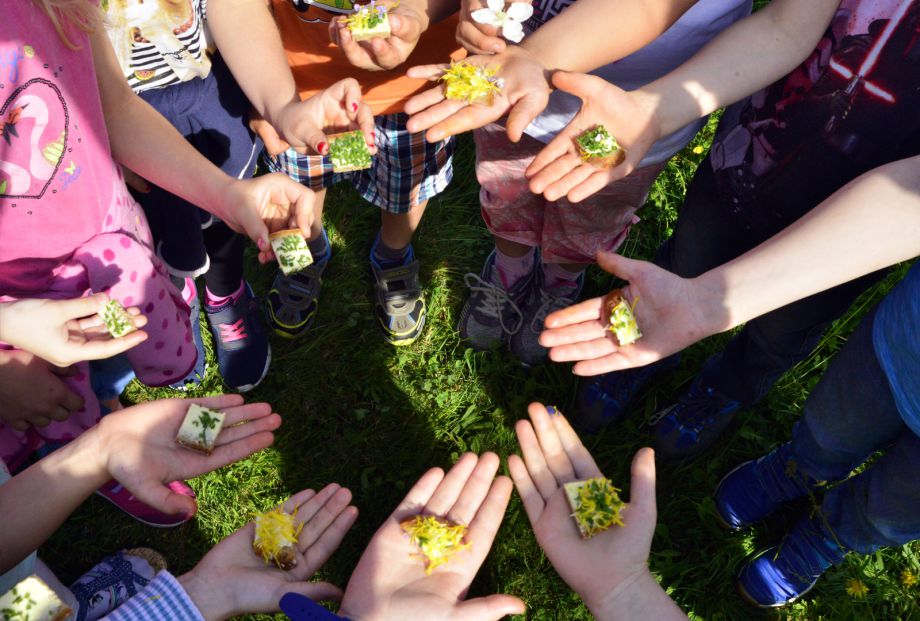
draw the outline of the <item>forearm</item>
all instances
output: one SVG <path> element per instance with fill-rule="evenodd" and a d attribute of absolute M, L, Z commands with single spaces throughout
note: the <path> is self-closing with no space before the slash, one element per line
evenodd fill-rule
<path fill-rule="evenodd" d="M 726 330 L 787 304 L 920 254 L 920 155 L 877 168 L 853 181 L 785 230 L 742 256 L 695 279 L 693 283 L 702 304 L 712 305 L 713 325 L 708 326 L 709 334 Z"/>
<path fill-rule="evenodd" d="M 264 0 L 208 0 L 207 23 L 217 48 L 252 105 L 266 120 L 275 125 L 281 110 L 290 103 L 299 101 L 293 76 L 289 67 L 277 27 Z"/>
<path fill-rule="evenodd" d="M 640 49 L 655 39 L 672 25 L 694 4 L 697 0 L 579 0 L 525 39 L 521 46 L 530 52 L 549 69 L 579 72 L 588 72 L 620 59 Z"/>
<path fill-rule="evenodd" d="M 459 8 L 459 3 L 455 0 L 401 0 L 400 5 L 407 5 L 413 9 L 421 15 L 423 20 L 423 32 L 432 25 L 443 20 L 457 12 Z"/>
<path fill-rule="evenodd" d="M 94 428 L 39 461 L 0 486 L 0 511 L 4 526 L 0 531 L 0 574 L 9 570 L 45 542 L 80 504 L 110 478 L 101 460 L 97 442 L 98 430 Z"/>
<path fill-rule="evenodd" d="M 646 619 L 654 619 L 658 621 L 686 621 L 687 617 L 647 571 L 634 580 L 623 583 L 611 592 L 601 602 L 586 602 L 593 616 L 599 621 L 642 621 Z"/>
<path fill-rule="evenodd" d="M 223 216 L 223 192 L 231 179 L 193 148 L 187 142 L 164 117 L 131 91 L 120 70 L 109 40 L 102 28 L 91 36 L 97 80 L 113 159 L 162 188 L 219 216 Z"/>
<path fill-rule="evenodd" d="M 793 70 L 813 51 L 839 4 L 839 0 L 774 0 L 767 7 L 725 30 L 691 59 L 669 74 L 635 92 L 654 110 L 663 135 L 667 135 L 695 120 L 745 97 L 776 81 Z"/>

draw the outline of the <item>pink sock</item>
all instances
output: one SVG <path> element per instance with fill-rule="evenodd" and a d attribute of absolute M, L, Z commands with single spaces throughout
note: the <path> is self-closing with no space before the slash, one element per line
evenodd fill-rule
<path fill-rule="evenodd" d="M 190 305 L 192 301 L 196 298 L 198 294 L 194 279 L 190 278 L 185 278 L 183 288 L 181 292 L 181 297 L 186 303 Z"/>
<path fill-rule="evenodd" d="M 502 284 L 506 290 L 509 290 L 532 271 L 535 259 L 535 253 L 531 248 L 531 251 L 521 257 L 512 257 L 503 253 L 496 247 L 495 267 Z"/>
<path fill-rule="evenodd" d="M 241 281 L 239 288 L 228 296 L 216 296 L 206 287 L 206 306 L 217 307 L 223 306 L 230 302 L 236 302 L 242 294 L 245 286 L 245 282 Z"/>
<path fill-rule="evenodd" d="M 542 267 L 544 278 L 544 288 L 568 287 L 575 288 L 579 286 L 578 279 L 585 269 L 574 272 L 565 269 L 561 264 L 553 263 L 544 263 Z"/>

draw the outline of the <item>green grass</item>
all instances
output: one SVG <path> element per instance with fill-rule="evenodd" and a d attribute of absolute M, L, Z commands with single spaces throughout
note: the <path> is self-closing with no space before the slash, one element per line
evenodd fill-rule
<path fill-rule="evenodd" d="M 316 326 L 303 343 L 275 341 L 272 373 L 249 399 L 269 401 L 285 419 L 274 447 L 237 464 L 192 482 L 200 498 L 199 518 L 175 530 L 161 531 L 141 526 L 99 498 L 89 499 L 41 552 L 67 583 L 104 555 L 120 548 L 147 545 L 163 551 L 177 574 L 191 567 L 213 544 L 246 522 L 253 512 L 265 510 L 297 490 L 336 481 L 352 489 L 362 517 L 321 575 L 343 586 L 369 537 L 414 481 L 431 465 L 449 466 L 463 451 L 495 451 L 504 456 L 516 450 L 512 426 L 532 399 L 571 409 L 576 382 L 566 365 L 551 365 L 527 372 L 501 352 L 474 353 L 459 340 L 454 327 L 466 294 L 463 275 L 478 270 L 492 243 L 479 214 L 471 140 L 460 141 L 455 181 L 444 195 L 433 201 L 415 240 L 429 307 L 429 326 L 414 346 L 397 349 L 386 344 L 374 322 L 367 252 L 380 216 L 346 187 L 329 192 L 327 221 L 334 252 L 325 280 Z M 898 582 L 902 569 L 920 570 L 920 546 L 915 544 L 849 560 L 828 572 L 807 600 L 779 613 L 761 615 L 745 605 L 733 591 L 733 575 L 745 555 L 759 545 L 776 540 L 794 515 L 789 511 L 760 528 L 739 534 L 724 533 L 714 522 L 711 493 L 721 476 L 742 460 L 757 456 L 788 437 L 806 396 L 861 316 L 892 284 L 902 268 L 859 300 L 808 359 L 784 376 L 765 401 L 743 415 L 741 427 L 700 462 L 674 470 L 661 467 L 658 494 L 660 519 L 650 565 L 674 599 L 695 619 L 916 619 L 917 586 L 909 591 Z M 520 596 L 528 603 L 528 619 L 589 619 L 579 600 L 557 576 L 533 538 L 518 498 L 513 499 L 496 543 L 473 588 L 473 594 L 504 592 Z M 722 335 L 692 346 L 677 373 L 652 386 L 635 404 L 627 421 L 588 443 L 606 474 L 628 488 L 628 465 L 635 450 L 650 441 L 643 422 L 685 388 L 703 360 L 725 341 Z M 693 148 L 708 145 L 713 125 L 672 162 L 657 183 L 624 252 L 630 256 L 647 258 L 671 230 L 687 185 L 703 154 Z M 274 270 L 251 261 L 248 274 L 258 292 L 266 292 Z M 871 589 L 863 601 L 855 601 L 844 593 L 846 579 L 862 578 Z M 593 296 L 610 289 L 610 278 L 592 269 L 585 294 Z M 196 395 L 221 391 L 212 359 L 207 380 Z M 131 385 L 128 396 L 135 401 L 168 394 Z"/>

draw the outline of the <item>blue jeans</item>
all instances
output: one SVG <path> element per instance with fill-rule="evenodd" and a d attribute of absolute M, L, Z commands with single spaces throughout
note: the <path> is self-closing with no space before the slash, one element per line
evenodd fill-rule
<path fill-rule="evenodd" d="M 833 359 L 828 369 L 806 401 L 802 417 L 793 430 L 792 453 L 801 472 L 817 480 L 840 481 L 877 451 L 882 450 L 886 454 L 860 474 L 828 490 L 823 500 L 822 511 L 825 522 L 843 548 L 861 553 L 870 553 L 884 546 L 897 546 L 920 538 L 920 487 L 917 483 L 920 463 L 920 439 L 903 421 L 897 409 L 886 377 L 877 360 L 873 347 L 872 330 L 875 314 L 874 309 L 862 322 L 846 344 Z"/>

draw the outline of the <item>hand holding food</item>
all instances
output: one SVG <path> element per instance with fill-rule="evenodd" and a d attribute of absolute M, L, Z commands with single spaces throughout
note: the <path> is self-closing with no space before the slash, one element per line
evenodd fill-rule
<path fill-rule="evenodd" d="M 365 619 L 488 620 L 524 612 L 523 603 L 515 597 L 499 595 L 466 600 L 465 594 L 488 553 L 500 524 L 510 496 L 511 482 L 505 477 L 494 478 L 500 465 L 496 454 L 488 453 L 480 457 L 466 453 L 446 475 L 438 468 L 430 470 L 416 483 L 396 510 L 377 531 L 361 558 L 347 586 L 339 614 L 357 621 Z M 434 536 L 438 541 L 428 541 L 427 536 Z"/>

